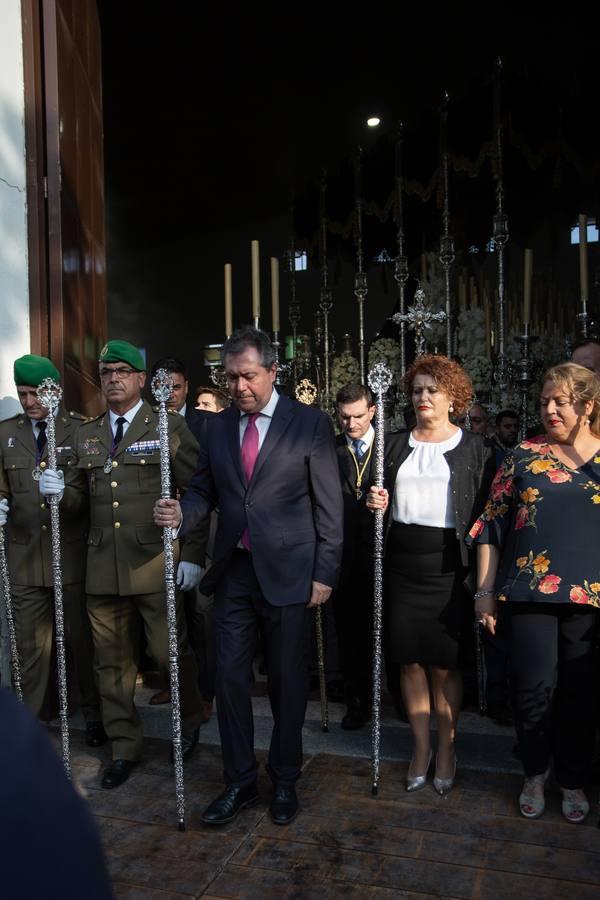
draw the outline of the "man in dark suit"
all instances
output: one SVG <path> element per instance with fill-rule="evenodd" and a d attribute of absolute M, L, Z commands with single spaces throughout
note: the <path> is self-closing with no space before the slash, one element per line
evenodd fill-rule
<path fill-rule="evenodd" d="M 287 825 L 299 811 L 295 788 L 302 764 L 302 730 L 308 693 L 307 644 L 306 640 L 307 610 L 326 602 L 337 581 L 342 549 L 342 501 L 331 421 L 324 413 L 277 393 L 274 387 L 276 368 L 273 346 L 265 333 L 247 326 L 234 333 L 223 346 L 223 359 L 233 406 L 207 420 L 196 473 L 180 507 L 176 500 L 158 500 L 154 520 L 161 526 L 180 526 L 185 533 L 218 506 L 219 518 L 213 562 L 200 587 L 206 594 L 215 591 L 215 617 L 217 637 L 217 704 L 224 762 L 225 791 L 204 811 L 203 822 L 218 825 L 232 820 L 242 807 L 257 801 L 257 762 L 254 754 L 251 691 L 252 664 L 259 629 L 264 639 L 269 680 L 268 687 L 274 725 L 267 769 L 275 787 L 270 809 L 273 822 Z"/>
<path fill-rule="evenodd" d="M 351 383 L 341 388 L 336 397 L 337 414 L 342 433 L 336 438 L 336 449 L 344 503 L 344 540 L 343 557 L 339 588 L 335 592 L 333 601 L 347 706 L 347 711 L 341 722 L 342 729 L 350 730 L 363 727 L 370 717 L 371 685 L 373 564 L 371 551 L 373 522 L 364 500 L 371 484 L 372 456 L 374 433 L 372 422 L 376 409 L 370 389 L 361 384 Z"/>

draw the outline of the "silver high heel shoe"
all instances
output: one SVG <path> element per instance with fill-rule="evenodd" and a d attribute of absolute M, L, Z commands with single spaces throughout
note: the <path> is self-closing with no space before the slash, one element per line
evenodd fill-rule
<path fill-rule="evenodd" d="M 447 795 L 453 788 L 456 775 L 456 769 L 457 761 L 455 752 L 454 757 L 454 767 L 452 776 L 445 778 L 441 778 L 434 774 L 433 784 L 435 791 L 441 796 Z M 437 771 L 437 753 L 436 755 L 436 773 Z"/>
<path fill-rule="evenodd" d="M 424 774 L 416 776 L 410 776 L 407 771 L 406 784 L 406 792 L 415 792 L 425 787 L 427 780 L 427 776 L 432 760 L 432 751 L 430 750 L 426 768 Z M 411 760 L 408 771 L 410 771 L 413 760 Z"/>

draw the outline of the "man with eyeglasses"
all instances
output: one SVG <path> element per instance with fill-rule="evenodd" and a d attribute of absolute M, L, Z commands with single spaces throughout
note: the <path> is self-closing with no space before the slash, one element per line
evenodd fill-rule
<path fill-rule="evenodd" d="M 101 784 L 105 789 L 122 785 L 142 756 L 142 726 L 134 702 L 140 629 L 143 623 L 149 652 L 166 679 L 169 664 L 164 582 L 163 535 L 153 520 L 153 505 L 161 493 L 158 411 L 140 396 L 146 380 L 144 360 L 136 347 L 123 340 L 111 340 L 101 350 L 99 365 L 100 386 L 107 403 L 108 411 L 79 428 L 75 465 L 87 475 L 90 501 L 90 527 L 88 540 L 86 592 L 95 650 L 95 665 L 101 699 L 104 726 L 112 745 L 112 761 L 104 771 Z M 187 641 L 182 606 L 178 595 L 180 679 L 184 760 L 190 755 L 198 741 L 201 705 L 195 660 Z M 180 416 L 172 413 L 168 418 L 173 491 L 184 492 L 196 468 L 198 444 Z M 183 590 L 197 585 L 201 574 L 201 547 L 191 537 L 186 540 L 177 569 L 178 582 Z M 174 546 L 176 565 L 179 555 L 178 542 Z"/>

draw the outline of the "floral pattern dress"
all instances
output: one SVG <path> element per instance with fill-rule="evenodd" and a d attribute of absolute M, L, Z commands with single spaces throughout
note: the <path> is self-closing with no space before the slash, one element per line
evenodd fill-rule
<path fill-rule="evenodd" d="M 478 543 L 497 545 L 502 551 L 496 582 L 499 601 L 534 601 L 583 604 L 600 607 L 600 453 L 577 469 L 568 467 L 554 455 L 545 435 L 524 441 L 508 455 L 496 473 L 484 511 L 471 528 L 467 540 L 470 545 Z"/>

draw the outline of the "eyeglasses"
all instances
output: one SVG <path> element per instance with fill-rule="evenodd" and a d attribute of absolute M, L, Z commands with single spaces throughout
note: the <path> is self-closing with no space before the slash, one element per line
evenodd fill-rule
<path fill-rule="evenodd" d="M 116 368 L 105 368 L 101 370 L 99 374 L 101 379 L 110 380 L 114 374 L 119 379 L 124 379 L 135 373 L 135 370 L 124 367 L 118 367 Z"/>

